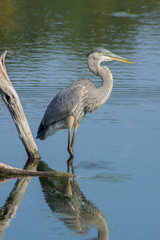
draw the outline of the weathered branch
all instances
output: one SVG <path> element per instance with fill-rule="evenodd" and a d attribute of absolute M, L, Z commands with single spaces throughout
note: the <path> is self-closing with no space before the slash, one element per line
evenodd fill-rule
<path fill-rule="evenodd" d="M 3 55 L 0 58 L 0 91 L 2 98 L 7 106 L 8 109 L 10 113 L 18 131 L 19 136 L 22 141 L 28 155 L 28 157 L 33 158 L 40 158 L 40 154 L 37 147 L 32 135 L 31 131 L 24 113 L 23 110 L 20 100 L 17 93 L 14 88 L 7 74 L 7 72 L 5 66 L 5 58 L 7 51 L 5 51 Z"/>
<path fill-rule="evenodd" d="M 5 164 L 1 163 L 0 164 L 0 170 L 1 176 L 3 172 L 3 175 L 7 175 L 20 177 L 25 177 L 27 176 L 32 177 L 36 176 L 41 177 L 47 177 L 62 178 L 66 178 L 75 177 L 75 175 L 70 173 L 62 172 L 45 171 L 41 171 L 27 170 L 23 170 L 18 168 L 14 168 Z"/>
<path fill-rule="evenodd" d="M 11 178 L 15 177 L 15 176 L 20 178 L 17 180 L 13 189 L 9 195 L 4 206 L 0 208 L 0 238 L 1 240 L 3 235 L 5 231 L 5 229 L 9 226 L 11 221 L 14 217 L 24 194 L 25 193 L 31 178 L 29 177 L 32 176 L 38 176 L 38 175 L 42 177 L 52 177 L 52 180 L 60 182 L 61 181 L 69 181 L 69 177 L 73 174 L 61 173 L 60 173 L 53 171 L 51 171 L 48 167 L 46 172 L 45 169 L 41 167 L 41 170 L 37 172 L 33 170 L 38 167 L 37 166 L 39 163 L 39 159 L 28 159 L 28 160 L 25 165 L 24 170 L 13 168 L 7 165 L 0 163 L 0 168 L 2 169 L 3 175 L 5 172 L 10 175 Z M 1 172 L 0 176 L 2 176 Z"/>

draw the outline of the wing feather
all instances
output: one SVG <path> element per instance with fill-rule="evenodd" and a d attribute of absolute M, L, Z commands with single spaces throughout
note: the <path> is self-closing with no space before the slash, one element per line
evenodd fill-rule
<path fill-rule="evenodd" d="M 81 80 L 75 82 L 68 86 L 58 93 L 50 103 L 47 108 L 45 113 L 38 130 L 38 133 L 43 129 L 54 123 L 67 117 L 72 114 L 72 113 L 76 108 L 78 105 L 82 100 L 87 92 L 93 88 L 95 88 L 94 84 L 89 80 L 87 79 L 79 79 Z"/>
<path fill-rule="evenodd" d="M 53 99 L 48 106 L 42 120 L 37 132 L 37 136 L 36 138 L 44 139 L 46 138 L 45 133 L 49 126 L 53 124 L 70 116 L 75 110 L 84 98 L 89 91 L 95 89 L 95 86 L 90 80 L 86 79 L 81 79 L 75 82 L 74 82 L 59 92 Z"/>

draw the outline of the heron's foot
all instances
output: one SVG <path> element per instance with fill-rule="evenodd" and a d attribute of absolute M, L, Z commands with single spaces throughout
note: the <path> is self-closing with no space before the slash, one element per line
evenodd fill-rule
<path fill-rule="evenodd" d="M 74 156 L 73 151 L 74 153 L 74 148 L 73 147 L 69 145 L 68 147 L 68 151 L 71 157 L 73 157 Z"/>

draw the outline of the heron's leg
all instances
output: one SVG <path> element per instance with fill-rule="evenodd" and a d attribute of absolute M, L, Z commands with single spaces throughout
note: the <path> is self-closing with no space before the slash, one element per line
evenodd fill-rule
<path fill-rule="evenodd" d="M 70 168 L 71 166 L 72 174 L 75 174 L 73 164 L 73 156 L 70 156 L 68 160 L 67 161 L 67 171 L 69 174 L 70 170 Z M 78 184 L 74 176 L 73 178 L 73 182 L 76 187 L 78 187 Z M 68 177 L 69 180 L 67 181 L 71 181 L 70 180 Z M 68 192 L 69 194 L 69 191 Z"/>
<path fill-rule="evenodd" d="M 73 156 L 70 156 L 68 160 L 67 161 L 67 172 L 70 173 L 70 167 L 72 171 L 72 174 L 74 174 L 73 160 Z"/>
<path fill-rule="evenodd" d="M 80 123 L 79 123 L 75 125 L 74 130 L 74 131 L 72 139 L 71 145 L 72 149 L 74 144 L 75 139 L 76 131 L 77 133 L 77 128 L 78 128 Z"/>
<path fill-rule="evenodd" d="M 69 152 L 72 157 L 73 155 L 73 149 L 71 145 L 71 131 L 74 121 L 74 117 L 72 116 L 69 117 L 69 121 L 68 136 L 68 152 Z"/>
<path fill-rule="evenodd" d="M 71 156 L 73 156 L 73 149 L 71 149 L 71 144 L 70 146 L 71 138 L 71 128 L 69 128 L 68 131 L 68 148 L 67 148 L 69 153 L 70 153 Z"/>

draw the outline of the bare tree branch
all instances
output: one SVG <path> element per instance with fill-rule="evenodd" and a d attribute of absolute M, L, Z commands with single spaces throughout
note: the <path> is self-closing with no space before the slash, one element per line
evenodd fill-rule
<path fill-rule="evenodd" d="M 5 59 L 7 51 L 6 50 L 0 58 L 0 91 L 2 98 L 7 106 L 8 109 L 10 113 L 18 131 L 19 136 L 25 148 L 29 158 L 40 158 L 40 154 L 37 147 L 32 135 L 31 131 L 24 113 L 23 110 L 20 100 L 17 93 L 14 88 L 7 74 L 7 72 L 5 66 Z"/>
<path fill-rule="evenodd" d="M 62 172 L 45 171 L 40 171 L 28 170 L 24 170 L 17 168 L 12 167 L 8 165 L 1 163 L 0 164 L 0 169 L 1 177 L 3 172 L 3 175 L 21 177 L 25 177 L 29 176 L 32 177 L 36 176 L 41 177 L 47 177 L 62 178 L 66 178 L 75 177 L 75 175 L 70 173 Z"/>

